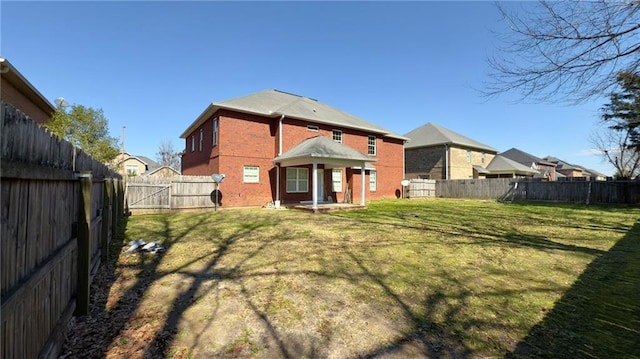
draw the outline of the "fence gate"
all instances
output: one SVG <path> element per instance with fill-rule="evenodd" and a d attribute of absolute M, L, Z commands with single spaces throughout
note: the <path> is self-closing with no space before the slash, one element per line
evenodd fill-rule
<path fill-rule="evenodd" d="M 125 198 L 127 199 L 129 209 L 151 209 L 162 208 L 171 209 L 171 183 L 145 183 L 127 182 Z"/>

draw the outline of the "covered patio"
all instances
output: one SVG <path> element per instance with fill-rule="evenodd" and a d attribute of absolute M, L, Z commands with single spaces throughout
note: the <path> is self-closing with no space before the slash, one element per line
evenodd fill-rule
<path fill-rule="evenodd" d="M 322 136 L 317 136 L 306 139 L 295 146 L 288 151 L 274 158 L 273 163 L 277 166 L 276 189 L 276 201 L 281 201 L 280 184 L 281 186 L 280 168 L 312 165 L 311 182 L 311 202 L 308 206 L 306 203 L 292 206 L 295 208 L 297 206 L 305 208 L 310 205 L 310 210 L 315 212 L 326 211 L 333 209 L 348 208 L 355 209 L 366 208 L 365 188 L 366 182 L 365 169 L 373 166 L 369 163 L 377 161 L 377 159 L 366 155 L 352 148 Z M 350 208 L 355 205 L 346 203 L 319 203 L 318 192 L 318 165 L 322 165 L 324 169 L 343 168 L 360 168 L 361 172 L 360 201 L 356 208 Z"/>

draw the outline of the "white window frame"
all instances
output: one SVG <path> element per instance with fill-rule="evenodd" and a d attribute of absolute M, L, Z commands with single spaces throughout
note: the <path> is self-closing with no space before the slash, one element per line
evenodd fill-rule
<path fill-rule="evenodd" d="M 341 144 L 343 143 L 343 131 L 334 129 L 332 135 L 332 137 L 333 141 L 334 141 Z"/>
<path fill-rule="evenodd" d="M 369 173 L 369 189 L 372 193 L 373 192 L 377 191 L 377 172 L 374 170 L 370 170 Z"/>
<path fill-rule="evenodd" d="M 471 157 L 472 159 L 471 150 L 467 150 L 466 153 L 466 158 L 468 163 L 471 163 Z"/>
<path fill-rule="evenodd" d="M 486 153 L 482 152 L 481 157 L 481 163 L 484 164 L 485 164 L 486 160 Z"/>
<path fill-rule="evenodd" d="M 195 135 L 194 133 L 191 137 L 191 152 L 194 152 L 195 150 Z"/>
<path fill-rule="evenodd" d="M 247 165 L 243 166 L 243 183 L 259 183 L 260 174 L 259 167 L 259 166 L 250 165 Z"/>
<path fill-rule="evenodd" d="M 286 167 L 286 193 L 309 193 L 309 169 L 301 167 Z M 295 189 L 290 189 L 290 183 L 295 185 Z M 295 176 L 291 176 L 290 173 L 293 174 L 295 172 Z M 304 177 L 300 175 L 304 173 Z"/>
<path fill-rule="evenodd" d="M 369 155 L 373 155 L 374 157 L 377 153 L 377 140 L 376 136 L 369 135 L 367 140 L 368 154 Z"/>
<path fill-rule="evenodd" d="M 125 174 L 130 177 L 133 177 L 138 176 L 138 166 L 136 165 L 126 165 L 125 168 Z"/>
<path fill-rule="evenodd" d="M 213 135 L 212 136 L 212 145 L 215 146 L 218 144 L 218 117 L 215 117 L 213 120 L 212 131 Z"/>
<path fill-rule="evenodd" d="M 342 191 L 342 170 L 340 169 L 333 169 L 332 172 L 332 191 L 337 193 L 341 193 Z"/>

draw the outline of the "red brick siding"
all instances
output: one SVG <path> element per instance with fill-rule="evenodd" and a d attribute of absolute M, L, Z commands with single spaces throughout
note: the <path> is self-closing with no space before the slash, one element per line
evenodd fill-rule
<path fill-rule="evenodd" d="M 49 110 L 44 110 L 37 105 L 26 95 L 18 90 L 14 85 L 7 81 L 4 76 L 0 80 L 1 81 L 0 88 L 2 89 L 1 100 L 12 105 L 38 123 L 43 124 L 51 120 L 52 114 L 47 111 Z"/>
<path fill-rule="evenodd" d="M 223 195 L 222 206 L 251 206 L 262 205 L 276 199 L 276 168 L 272 162 L 278 153 L 279 140 L 278 127 L 279 119 L 239 113 L 226 110 L 220 110 L 200 127 L 195 129 L 193 133 L 196 139 L 195 151 L 191 152 L 191 133 L 186 140 L 186 151 L 183 157 L 183 175 L 209 175 L 213 173 L 224 173 L 226 178 L 220 189 Z M 400 182 L 403 178 L 403 141 L 377 136 L 377 154 L 378 162 L 374 162 L 377 172 L 377 191 L 369 192 L 369 172 L 366 173 L 366 199 L 388 198 L 396 196 L 396 191 L 400 191 Z M 366 154 L 368 133 L 336 126 L 315 124 L 310 122 L 286 118 L 283 121 L 283 153 L 295 146 L 305 139 L 319 135 L 332 138 L 334 128 L 343 131 L 343 143 Z M 280 195 L 283 202 L 297 202 L 312 199 L 312 183 L 309 181 L 309 191 L 305 193 L 286 193 L 286 168 L 281 168 L 280 183 Z M 341 202 L 347 189 L 350 170 L 343 169 L 343 184 L 341 193 L 332 193 L 331 169 L 325 169 L 324 174 L 325 192 L 336 201 Z M 258 166 L 260 183 L 243 183 L 243 174 L 244 166 Z M 358 170 L 356 175 L 352 175 L 352 196 L 354 204 L 360 202 L 360 175 Z M 212 147 L 213 117 L 219 117 L 219 137 L 217 146 Z M 200 128 L 202 127 L 204 136 L 203 149 L 200 153 L 198 145 Z M 309 124 L 320 127 L 318 131 L 311 131 L 306 128 Z M 309 175 L 312 178 L 312 166 L 308 165 Z"/>

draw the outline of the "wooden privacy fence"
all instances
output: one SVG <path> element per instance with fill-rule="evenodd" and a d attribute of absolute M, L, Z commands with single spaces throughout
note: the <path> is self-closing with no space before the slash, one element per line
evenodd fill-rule
<path fill-rule="evenodd" d="M 511 178 L 498 178 L 494 179 L 476 179 L 454 180 L 436 180 L 436 194 L 438 197 L 457 198 L 484 199 L 500 199 L 509 191 L 515 179 Z"/>
<path fill-rule="evenodd" d="M 127 207 L 133 212 L 143 212 L 147 210 L 210 208 L 215 208 L 215 184 L 210 176 L 177 176 L 166 178 L 142 177 L 131 177 L 126 179 L 126 191 L 125 189 Z M 220 201 L 225 200 L 220 197 Z"/>
<path fill-rule="evenodd" d="M 625 204 L 636 205 L 640 204 L 640 181 L 558 181 L 548 182 L 526 181 L 518 181 L 513 183 L 509 193 L 503 199 L 514 201 L 546 201 L 569 202 L 592 204 Z"/>
<path fill-rule="evenodd" d="M 0 352 L 2 358 L 56 358 L 64 339 L 64 331 L 72 314 L 85 315 L 89 310 L 89 289 L 92 275 L 107 255 L 109 243 L 116 233 L 123 210 L 123 184 L 120 176 L 78 149 L 75 155 L 73 145 L 60 140 L 10 105 L 0 103 L 2 111 L 1 138 L 1 228 L 0 232 L 1 280 L 1 337 Z"/>

